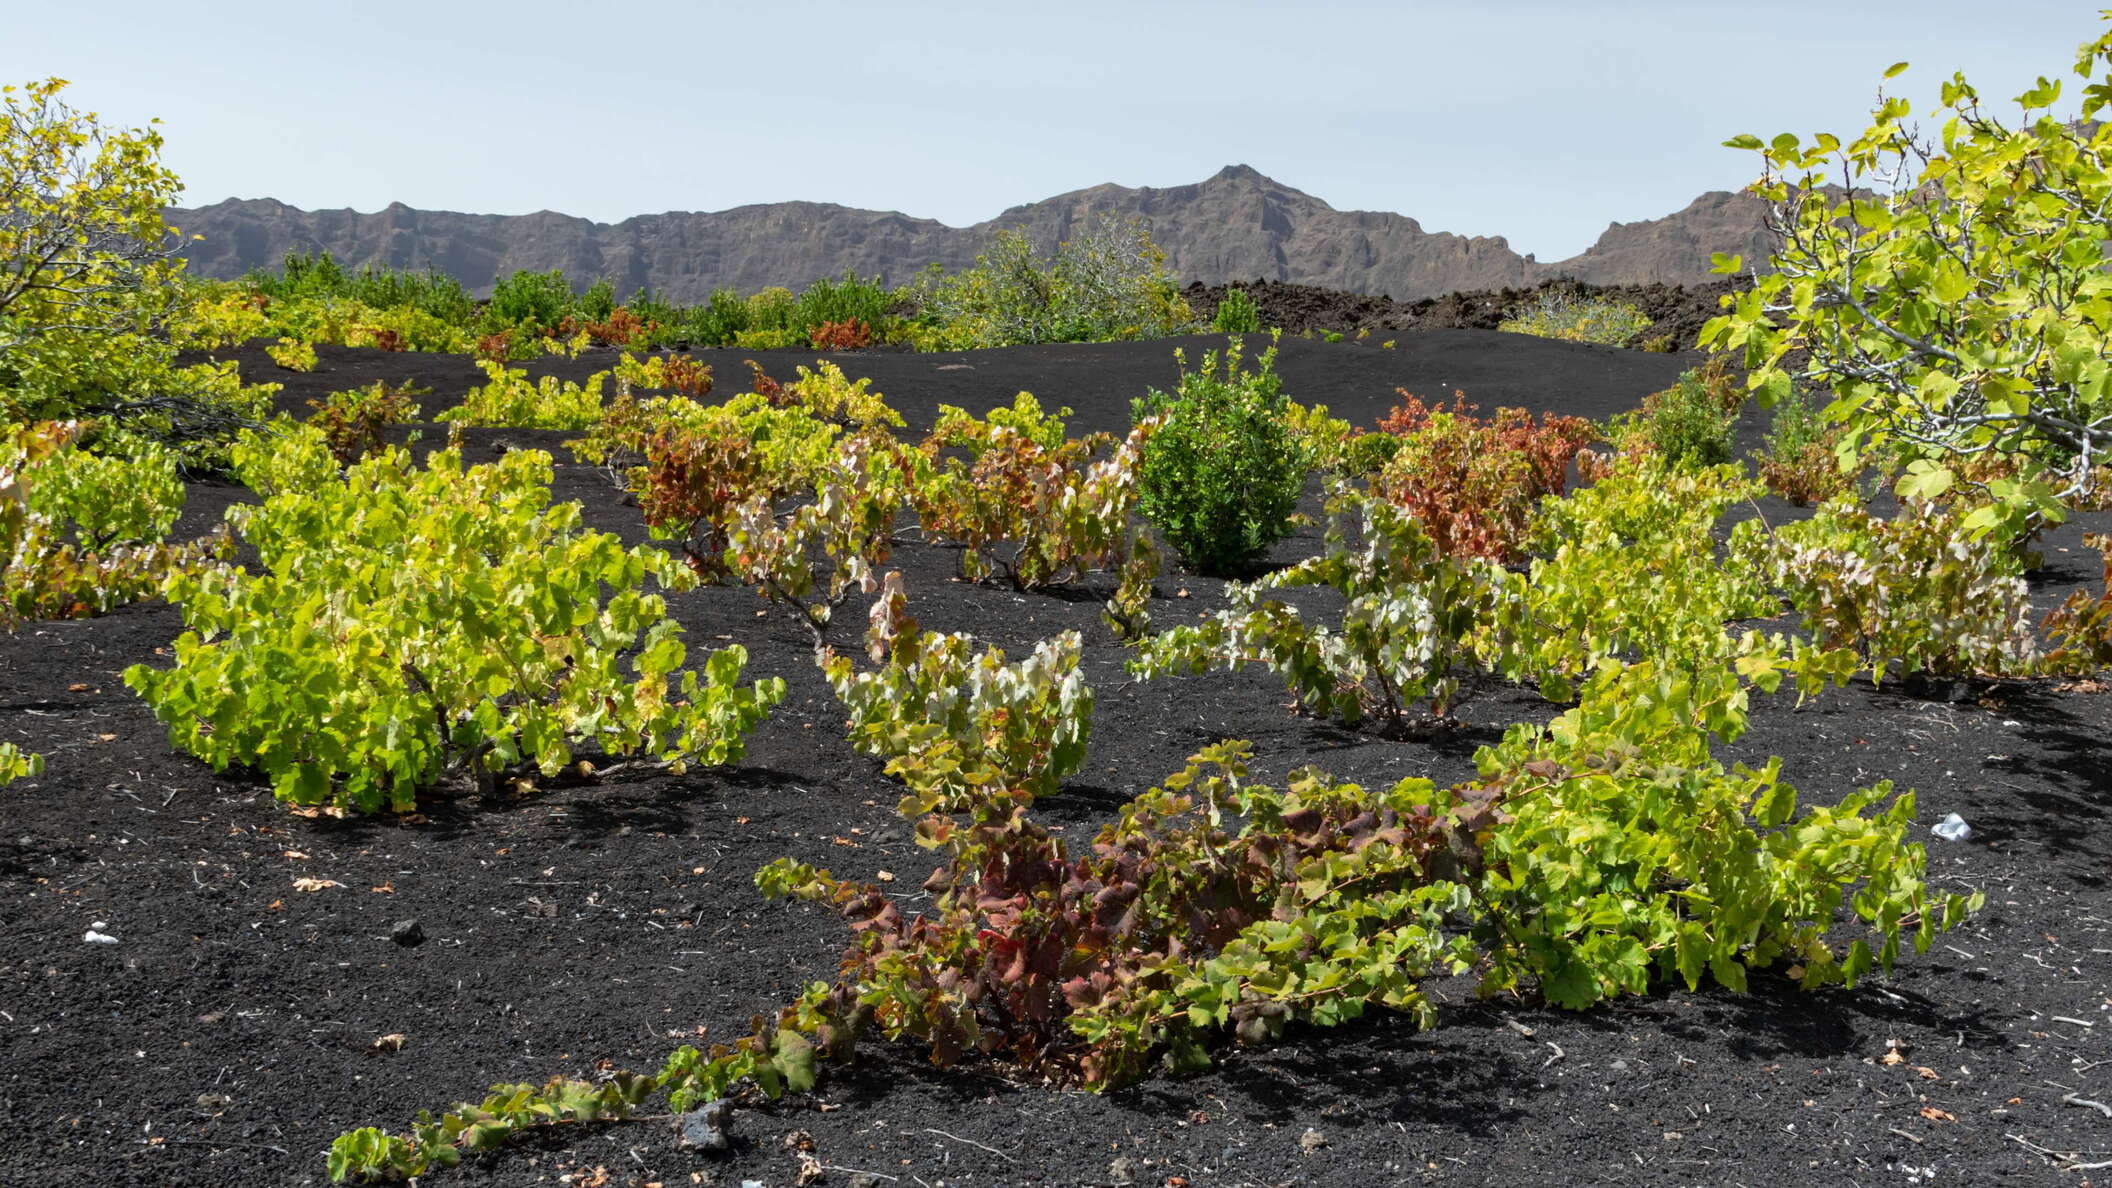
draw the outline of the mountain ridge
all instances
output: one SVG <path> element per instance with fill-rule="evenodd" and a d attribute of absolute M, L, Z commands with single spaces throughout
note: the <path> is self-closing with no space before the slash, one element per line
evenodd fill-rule
<path fill-rule="evenodd" d="M 1394 212 L 1341 210 L 1241 163 L 1198 182 L 1158 189 L 1105 183 L 1014 206 L 965 229 L 899 212 L 804 201 L 751 204 L 714 212 L 668 211 L 604 223 L 548 210 L 514 216 L 420 209 L 396 201 L 371 214 L 348 209 L 303 210 L 272 198 L 232 200 L 169 212 L 185 236 L 204 235 L 184 249 L 194 273 L 223 280 L 278 263 L 288 251 L 328 251 L 344 266 L 436 267 L 484 293 L 495 275 L 560 268 L 574 279 L 608 277 L 622 293 L 646 287 L 679 301 L 700 301 L 721 286 L 747 293 L 771 284 L 795 287 L 848 270 L 899 284 L 932 262 L 952 271 L 970 265 L 999 229 L 1018 227 L 1042 248 L 1069 237 L 1101 213 L 1143 216 L 1179 279 L 1212 284 L 1266 279 L 1415 300 L 1457 291 L 1525 286 L 1562 276 L 1598 284 L 1707 283 L 1712 251 L 1764 259 L 1769 248 L 1760 199 L 1714 190 L 1662 218 L 1612 224 L 1588 250 L 1562 261 L 1544 262 L 1512 250 L 1506 238 L 1426 230 L 1416 218 Z"/>

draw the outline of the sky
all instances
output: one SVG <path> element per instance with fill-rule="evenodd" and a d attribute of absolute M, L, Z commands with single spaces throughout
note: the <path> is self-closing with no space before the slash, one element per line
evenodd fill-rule
<path fill-rule="evenodd" d="M 2040 75 L 2068 79 L 2060 111 L 2073 110 L 2075 48 L 2106 28 L 2095 5 L 2012 0 L 1680 2 L 1271 3 L 1135 0 L 1125 3 L 683 3 L 661 0 L 614 3 L 147 3 L 107 0 L 83 7 L 7 0 L 0 82 L 65 77 L 68 101 L 123 126 L 161 119 L 166 161 L 186 182 L 185 205 L 268 196 L 305 208 L 410 206 L 509 215 L 549 209 L 609 223 L 640 214 L 800 199 L 903 212 L 965 227 L 1014 206 L 1104 182 L 1162 187 L 1193 183 L 1238 162 L 1343 209 L 1397 211 L 1432 231 L 1497 236 L 1547 262 L 1583 252 L 1610 223 L 1662 218 L 1707 190 L 1738 189 L 1758 172 L 1758 155 L 1721 147 L 1732 135 L 1861 131 L 1886 66 L 1905 59 L 1914 67 L 1887 86 L 1929 112 L 1941 82 L 1961 70 L 2000 113 Z"/>

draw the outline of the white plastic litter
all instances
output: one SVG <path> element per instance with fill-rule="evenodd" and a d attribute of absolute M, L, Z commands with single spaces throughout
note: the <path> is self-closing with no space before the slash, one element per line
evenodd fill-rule
<path fill-rule="evenodd" d="M 84 933 L 83 939 L 84 943 L 95 944 L 118 944 L 118 938 L 91 928 Z"/>
<path fill-rule="evenodd" d="M 1944 840 L 1954 842 L 1962 842 L 1972 838 L 1973 830 L 1964 819 L 1955 812 L 1947 815 L 1941 822 L 1932 827 L 1932 832 Z"/>

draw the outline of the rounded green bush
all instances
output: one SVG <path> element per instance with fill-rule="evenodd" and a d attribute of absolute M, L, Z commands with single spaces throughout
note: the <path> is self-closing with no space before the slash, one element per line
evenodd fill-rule
<path fill-rule="evenodd" d="M 1280 378 L 1273 370 L 1275 347 L 1262 352 L 1253 371 L 1243 371 L 1241 341 L 1235 337 L 1223 354 L 1207 352 L 1199 369 L 1190 372 L 1178 351 L 1183 373 L 1175 395 L 1152 390 L 1132 404 L 1134 419 L 1163 418 L 1145 445 L 1139 473 L 1140 508 L 1195 571 L 1211 576 L 1234 576 L 1247 570 L 1287 533 L 1311 463 L 1306 450 L 1292 435 Z"/>

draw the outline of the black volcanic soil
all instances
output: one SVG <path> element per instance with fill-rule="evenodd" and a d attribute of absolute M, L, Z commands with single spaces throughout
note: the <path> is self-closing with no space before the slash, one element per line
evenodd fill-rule
<path fill-rule="evenodd" d="M 421 822 L 308 820 L 289 814 L 252 780 L 215 774 L 177 753 L 119 676 L 182 630 L 174 608 L 139 605 L 93 621 L 28 624 L 0 640 L 0 737 L 46 754 L 48 772 L 0 792 L 0 1184 L 27 1186 L 319 1184 L 330 1139 L 361 1124 L 396 1128 L 498 1081 L 650 1068 L 701 1028 L 723 1037 L 834 968 L 844 929 L 826 910 L 762 902 L 749 881 L 758 865 L 785 853 L 860 877 L 888 869 L 910 887 L 929 870 L 874 763 L 851 750 L 801 634 L 741 589 L 707 589 L 669 599 L 693 646 L 745 643 L 752 675 L 783 675 L 791 691 L 735 767 L 633 781 L 561 783 L 509 804 L 457 801 Z M 736 1150 L 718 1157 L 678 1147 L 664 1121 L 559 1131 L 468 1162 L 431 1184 L 792 1185 L 788 1135 L 807 1133 L 832 1185 L 1921 1184 L 2106 1184 L 2112 1174 L 2058 1168 L 2112 1159 L 2112 1118 L 2064 1096 L 2112 1103 L 2112 694 L 2039 683 L 1956 703 L 1857 686 L 1795 709 L 1792 698 L 1763 699 L 1729 760 L 1778 756 L 1809 804 L 1885 777 L 1918 789 L 1922 825 L 1957 811 L 1977 832 L 1962 845 L 1927 838 L 1934 883 L 1987 892 L 1988 908 L 1888 979 L 1811 996 L 1763 978 L 1749 995 L 1675 992 L 1578 1015 L 1443 987 L 1440 1026 L 1426 1033 L 1387 1015 L 1225 1057 L 1214 1072 L 1101 1096 L 1015 1083 L 994 1066 L 934 1070 L 913 1048 L 876 1045 L 809 1096 L 738 1112 Z M 1284 690 L 1262 672 L 1129 684 L 1094 603 L 955 583 L 951 552 L 911 546 L 898 553 L 920 621 L 1015 649 L 1070 626 L 1085 632 L 1097 706 L 1088 767 L 1037 810 L 1083 834 L 1215 738 L 1252 739 L 1265 780 L 1310 762 L 1370 784 L 1415 774 L 1453 781 L 1506 724 L 1557 712 L 1527 693 L 1498 691 L 1469 703 L 1456 735 L 1390 742 L 1289 715 Z M 1629 407 L 1694 361 L 1468 330 L 1403 335 L 1395 350 L 1286 340 L 1280 367 L 1290 394 L 1367 423 L 1392 405 L 1395 388 L 1599 417 Z M 1074 429 L 1123 428 L 1130 398 L 1175 379 L 1169 342 L 930 355 L 843 355 L 921 429 L 942 401 L 982 410 L 1024 388 L 1076 410 Z M 421 380 L 431 415 L 481 378 L 465 359 L 326 349 L 314 375 L 285 374 L 285 404 L 378 378 Z M 581 501 L 589 524 L 641 540 L 639 519 L 594 469 L 559 468 L 556 496 Z M 2096 574 L 2078 536 L 2101 518 L 2052 533 L 2034 596 L 2047 606 Z M 1173 623 L 1217 605 L 1219 582 L 1168 573 L 1155 613 Z M 245 491 L 197 484 L 181 528 L 201 532 Z M 473 459 L 518 446 L 554 447 L 564 433 L 471 431 Z M 390 942 L 391 924 L 412 917 L 428 939 L 411 949 Z M 729 387 L 746 375 L 738 352 L 709 354 Z M 758 356 L 781 379 L 808 354 Z M 246 375 L 274 376 L 260 351 L 240 351 Z M 1316 548 L 1310 532 L 1279 547 L 1284 560 Z M 573 376 L 610 364 L 603 354 L 558 367 Z M 303 894 L 297 877 L 341 884 Z"/>

